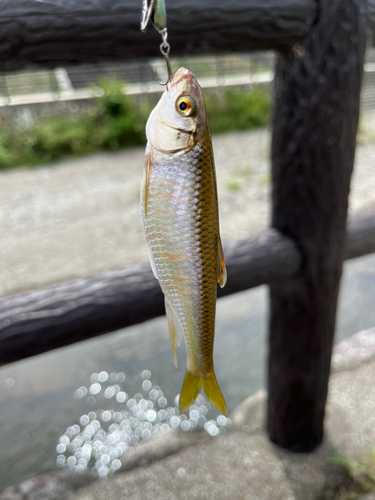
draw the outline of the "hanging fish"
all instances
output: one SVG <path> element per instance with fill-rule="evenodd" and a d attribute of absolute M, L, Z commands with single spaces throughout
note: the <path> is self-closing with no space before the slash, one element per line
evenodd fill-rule
<path fill-rule="evenodd" d="M 176 365 L 176 347 L 178 331 L 183 333 L 187 348 L 187 369 L 180 397 L 180 411 L 184 411 L 194 402 L 203 385 L 209 401 L 222 413 L 226 415 L 226 405 L 215 377 L 213 362 L 213 352 L 217 283 L 222 287 L 226 284 L 226 271 L 219 231 L 217 188 L 212 145 L 202 91 L 195 77 L 189 70 L 181 68 L 176 74 L 149 117 L 146 127 L 147 142 L 144 175 L 141 187 L 141 207 L 143 222 L 152 268 L 165 296 L 165 305 L 169 328 L 173 359 Z"/>

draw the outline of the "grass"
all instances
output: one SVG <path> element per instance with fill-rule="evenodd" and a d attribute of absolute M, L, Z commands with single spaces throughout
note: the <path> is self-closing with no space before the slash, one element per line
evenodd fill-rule
<path fill-rule="evenodd" d="M 248 93 L 242 90 L 227 90 L 223 92 L 215 92 L 205 93 L 205 98 L 211 133 L 216 133 L 225 132 L 231 130 L 242 130 L 259 128 L 268 124 L 270 116 L 270 94 L 269 90 L 262 87 L 257 87 Z"/>
<path fill-rule="evenodd" d="M 114 150 L 145 143 L 145 123 L 155 103 L 148 99 L 136 101 L 122 93 L 124 82 L 103 79 L 100 83 L 102 95 L 96 98 L 95 105 L 89 110 L 76 117 L 64 115 L 37 121 L 29 128 L 13 128 L 4 119 L 0 126 L 0 169 L 10 168 L 22 165 L 38 165 L 52 162 L 63 158 L 87 154 L 102 150 Z M 259 86 L 250 91 L 229 90 L 217 92 L 206 92 L 206 105 L 212 133 L 255 128 L 267 125 L 270 113 L 270 92 Z"/>
<path fill-rule="evenodd" d="M 242 187 L 242 183 L 240 180 L 234 179 L 229 179 L 227 182 L 227 188 L 233 191 L 239 191 Z"/>
<path fill-rule="evenodd" d="M 260 180 L 262 185 L 264 186 L 268 186 L 272 183 L 271 182 L 270 174 L 266 173 L 268 174 L 263 175 Z"/>
<path fill-rule="evenodd" d="M 135 105 L 130 98 L 122 93 L 123 83 L 109 80 L 104 80 L 100 83 L 104 94 L 97 98 L 93 109 L 87 111 L 76 117 L 64 115 L 38 121 L 29 129 L 6 127 L 2 126 L 0 134 L 0 168 L 8 168 L 23 165 L 36 165 L 51 162 L 69 156 L 76 156 L 90 153 L 100 150 L 116 150 L 122 147 L 144 143 L 144 118 L 140 118 Z"/>
<path fill-rule="evenodd" d="M 251 175 L 253 173 L 254 167 L 251 161 L 247 161 L 238 168 L 236 170 L 237 173 L 242 176 L 247 177 Z"/>
<path fill-rule="evenodd" d="M 362 145 L 371 142 L 375 142 L 375 121 L 370 119 L 369 115 L 363 114 L 360 117 L 357 138 L 357 143 Z"/>
<path fill-rule="evenodd" d="M 375 494 L 375 447 L 372 454 L 364 459 L 361 463 L 347 459 L 343 457 L 339 456 L 332 457 L 329 462 L 342 466 L 346 475 L 351 479 L 351 486 L 350 490 L 343 492 L 339 500 L 358 500 L 362 495 L 369 494 Z"/>

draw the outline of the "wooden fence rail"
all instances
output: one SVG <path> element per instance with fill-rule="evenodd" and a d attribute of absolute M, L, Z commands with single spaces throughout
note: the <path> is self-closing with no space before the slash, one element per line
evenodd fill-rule
<path fill-rule="evenodd" d="M 28 357 L 148 320 L 164 314 L 164 300 L 158 283 L 155 279 L 148 264 L 142 264 L 124 270 L 109 272 L 86 279 L 79 280 L 7 298 L 0 301 L 0 364 L 10 363 Z M 246 239 L 227 243 L 224 247 L 229 279 L 225 288 L 219 290 L 220 297 L 264 284 L 283 283 L 295 274 L 301 268 L 302 258 L 292 241 L 273 228 L 264 232 Z M 375 210 L 356 214 L 348 219 L 347 244 L 345 258 L 349 259 L 375 252 Z"/>
<path fill-rule="evenodd" d="M 161 39 L 152 28 L 145 35 L 139 31 L 140 13 L 140 0 L 81 0 L 77 2 L 62 0 L 53 0 L 41 2 L 32 0 L 2 0 L 0 23 L 0 70 L 11 70 L 34 66 L 55 67 L 70 63 L 123 60 L 135 57 L 158 57 L 158 45 Z M 228 52 L 267 49 L 290 51 L 292 47 L 303 43 L 317 18 L 317 2 L 313 0 L 238 0 L 234 2 L 225 0 L 173 0 L 168 3 L 169 38 L 174 56 L 187 54 Z M 375 26 L 375 0 L 369 0 L 368 16 L 371 26 Z"/>
<path fill-rule="evenodd" d="M 63 1 L 37 2 L 29 0 L 3 0 L 0 21 L 0 69 L 14 69 L 34 64 L 51 66 L 68 62 L 93 62 L 128 59 L 132 57 L 158 57 L 159 36 L 152 28 L 145 34 L 140 33 L 140 0 L 83 0 L 72 2 Z M 252 49 L 264 49 L 289 47 L 304 40 L 316 16 L 317 7 L 315 0 L 250 0 L 238 0 L 231 2 L 224 0 L 174 0 L 167 3 L 169 32 L 169 38 L 173 55 L 214 52 L 242 51 Z"/>

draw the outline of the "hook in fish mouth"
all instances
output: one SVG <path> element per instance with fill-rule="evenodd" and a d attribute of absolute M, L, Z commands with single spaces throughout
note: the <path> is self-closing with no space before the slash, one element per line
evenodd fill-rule
<path fill-rule="evenodd" d="M 164 58 L 165 58 L 167 69 L 167 74 L 168 74 L 166 82 L 162 82 L 159 78 L 157 72 L 154 67 L 154 71 L 155 77 L 158 83 L 163 86 L 166 86 L 168 91 L 168 84 L 172 81 L 173 75 L 170 62 L 169 56 L 170 50 L 170 46 L 168 42 L 167 41 L 167 30 L 166 28 L 158 32 L 161 34 L 163 42 L 160 46 L 160 51 Z"/>

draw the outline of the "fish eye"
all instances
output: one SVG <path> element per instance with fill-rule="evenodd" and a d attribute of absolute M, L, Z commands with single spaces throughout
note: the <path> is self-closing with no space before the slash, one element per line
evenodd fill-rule
<path fill-rule="evenodd" d="M 185 96 L 179 98 L 176 103 L 176 108 L 180 115 L 185 116 L 191 116 L 196 110 L 196 104 L 194 100 L 189 97 Z"/>

